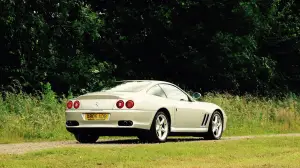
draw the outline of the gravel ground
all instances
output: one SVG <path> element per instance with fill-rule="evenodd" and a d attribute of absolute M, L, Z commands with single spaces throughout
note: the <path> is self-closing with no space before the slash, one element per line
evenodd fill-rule
<path fill-rule="evenodd" d="M 113 140 L 103 140 L 99 139 L 100 141 L 95 144 L 80 144 L 76 141 L 66 141 L 44 142 L 27 143 L 9 144 L 0 144 L 0 154 L 21 154 L 29 152 L 38 151 L 45 149 L 57 148 L 62 147 L 85 147 L 89 146 L 94 147 L 120 147 L 138 145 L 155 145 L 153 144 L 142 144 L 136 139 Z M 262 137 L 279 137 L 290 136 L 299 137 L 300 133 L 296 133 L 294 134 L 280 134 L 270 135 L 248 136 L 239 136 L 223 137 L 222 140 L 217 141 L 219 142 L 233 140 L 250 139 Z M 168 141 L 167 143 L 173 143 L 185 141 L 198 141 L 205 142 L 204 140 L 199 140 L 199 138 L 173 138 L 171 137 Z M 206 141 L 206 142 L 210 142 L 211 141 Z"/>

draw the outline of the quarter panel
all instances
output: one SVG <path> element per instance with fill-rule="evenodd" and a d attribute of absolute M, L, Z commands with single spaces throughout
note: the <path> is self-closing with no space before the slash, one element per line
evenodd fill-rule
<path fill-rule="evenodd" d="M 156 96 L 145 94 L 142 99 L 142 103 L 145 110 L 155 111 L 154 115 L 151 118 L 151 120 L 152 122 L 155 115 L 158 110 L 164 108 L 168 110 L 171 118 L 171 125 L 175 124 L 174 123 L 174 116 L 175 107 L 173 103 L 168 100 L 168 99 Z"/>

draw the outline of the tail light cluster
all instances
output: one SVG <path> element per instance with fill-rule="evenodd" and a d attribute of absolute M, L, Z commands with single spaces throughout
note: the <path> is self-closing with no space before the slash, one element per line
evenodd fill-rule
<path fill-rule="evenodd" d="M 133 108 L 134 104 L 134 101 L 130 100 L 126 101 L 126 102 L 125 104 L 123 100 L 119 100 L 119 102 L 118 100 L 116 104 L 117 108 L 119 108 L 120 109 L 124 107 L 124 106 L 129 109 Z M 67 108 L 70 109 L 73 107 L 76 109 L 78 109 L 80 106 L 80 102 L 78 100 L 74 101 L 74 102 L 70 100 L 70 101 L 67 102 Z"/>
<path fill-rule="evenodd" d="M 134 101 L 130 100 L 128 100 L 125 104 L 124 101 L 123 100 L 119 100 L 118 102 L 117 100 L 116 106 L 120 109 L 124 107 L 124 105 L 127 106 L 125 107 L 129 109 L 132 108 L 134 105 Z"/>
<path fill-rule="evenodd" d="M 74 101 L 68 101 L 67 104 L 67 108 L 70 109 L 73 107 L 76 109 L 78 109 L 80 107 L 80 103 L 77 99 L 76 101 L 72 102 Z"/>

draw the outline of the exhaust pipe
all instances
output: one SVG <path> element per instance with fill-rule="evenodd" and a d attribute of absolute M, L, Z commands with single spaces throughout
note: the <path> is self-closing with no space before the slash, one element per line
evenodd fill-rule
<path fill-rule="evenodd" d="M 118 125 L 121 126 L 132 126 L 133 124 L 133 122 L 129 120 L 120 120 L 122 121 L 118 121 Z"/>

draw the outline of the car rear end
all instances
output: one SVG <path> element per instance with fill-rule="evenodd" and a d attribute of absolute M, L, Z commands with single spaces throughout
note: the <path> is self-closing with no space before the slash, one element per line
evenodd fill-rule
<path fill-rule="evenodd" d="M 96 93 L 87 94 L 71 100 L 67 101 L 66 118 L 66 129 L 70 132 L 75 133 L 79 131 L 96 133 L 100 135 L 130 135 L 135 134 L 136 131 L 150 129 L 150 127 L 155 111 L 147 110 L 143 104 L 142 105 L 142 100 L 133 94 L 117 93 L 104 93 L 100 92 Z"/>

